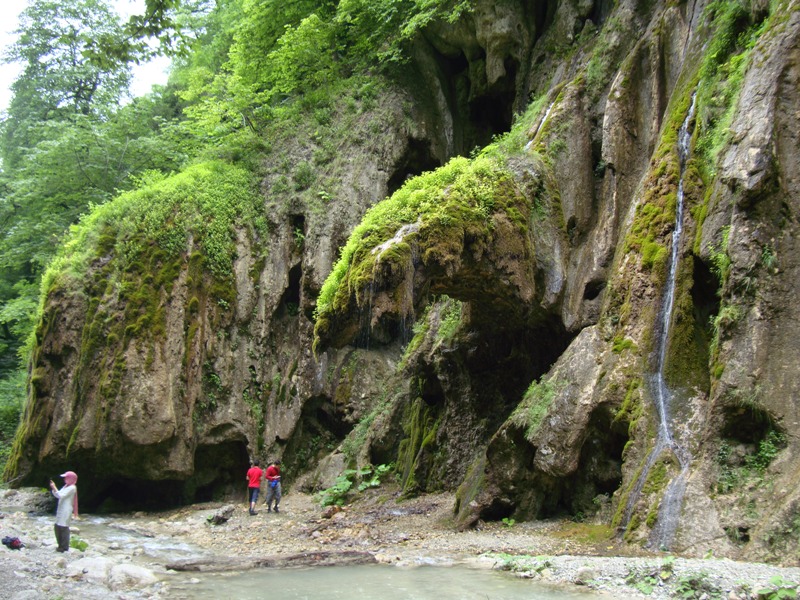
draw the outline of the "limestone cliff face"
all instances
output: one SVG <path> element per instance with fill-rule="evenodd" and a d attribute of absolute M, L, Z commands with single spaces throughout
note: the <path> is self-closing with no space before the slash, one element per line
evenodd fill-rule
<path fill-rule="evenodd" d="M 327 167 L 337 180 L 320 205 L 299 185 L 287 192 L 284 173 L 270 168 L 261 186 L 271 234 L 262 240 L 244 223 L 238 227 L 231 301 L 214 294 L 211 275 L 193 271 L 191 239 L 159 304 L 165 332 L 157 339 L 132 336 L 121 359 L 86 356 L 96 280 L 115 259 L 102 253 L 85 279 L 50 294 L 32 372 L 32 394 L 14 468 L 29 481 L 79 463 L 99 504 L 117 488 L 145 484 L 166 500 L 200 498 L 239 484 L 248 457 L 282 456 L 291 480 L 308 489 L 326 487 L 345 466 L 396 462 L 406 493 L 458 488 L 456 520 L 464 528 L 481 519 L 579 516 L 605 522 L 631 543 L 667 544 L 676 551 L 774 559 L 795 556 L 798 548 L 800 364 L 797 359 L 798 215 L 800 194 L 800 13 L 796 2 L 731 7 L 725 3 L 479 2 L 455 24 L 433 23 L 413 45 L 413 83 L 381 99 L 381 135 L 364 120 L 365 138 Z M 507 136 L 478 155 L 404 183 L 408 176 L 433 169 L 510 129 Z M 295 142 L 297 162 L 310 159 L 313 142 Z M 675 299 L 664 319 L 666 293 L 673 286 Z M 328 277 L 344 243 L 344 262 Z M 679 197 L 684 208 L 675 239 Z M 100 304 L 125 300 L 106 294 Z"/>

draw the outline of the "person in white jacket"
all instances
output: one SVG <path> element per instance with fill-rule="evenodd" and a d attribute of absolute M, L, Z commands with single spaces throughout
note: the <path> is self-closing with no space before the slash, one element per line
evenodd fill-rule
<path fill-rule="evenodd" d="M 77 481 L 77 474 L 72 471 L 67 471 L 61 475 L 65 483 L 64 487 L 58 490 L 54 482 L 50 479 L 50 486 L 51 492 L 58 500 L 58 505 L 56 515 L 56 520 L 54 528 L 56 540 L 58 545 L 57 552 L 68 552 L 70 545 L 70 522 L 73 515 L 77 516 L 78 512 L 77 489 L 76 485 Z"/>

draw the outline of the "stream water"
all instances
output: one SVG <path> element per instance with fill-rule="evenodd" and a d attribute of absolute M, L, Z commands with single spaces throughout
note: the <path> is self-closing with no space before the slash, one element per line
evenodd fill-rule
<path fill-rule="evenodd" d="M 570 600 L 599 598 L 600 594 L 588 592 L 563 590 L 515 577 L 507 573 L 457 566 L 442 567 L 432 566 L 402 567 L 382 565 L 327 567 L 303 569 L 263 570 L 232 574 L 206 575 L 200 580 L 171 584 L 171 597 L 182 600 L 232 598 L 245 598 L 260 594 L 279 597 L 283 600 L 336 600 L 340 599 L 377 600 L 445 600 L 449 599 L 470 600 L 500 599 L 507 600 Z"/>
<path fill-rule="evenodd" d="M 380 565 L 273 569 L 266 568 L 224 573 L 190 572 L 163 572 L 164 565 L 182 560 L 213 559 L 212 554 L 177 537 L 145 534 L 147 522 L 130 521 L 84 514 L 81 520 L 73 523 L 76 532 L 72 535 L 86 541 L 93 549 L 108 548 L 101 553 L 108 557 L 129 556 L 134 563 L 152 570 L 170 587 L 166 597 L 181 600 L 212 600 L 268 596 L 276 596 L 284 600 L 328 600 L 356 598 L 360 600 L 478 600 L 491 599 L 516 600 L 575 600 L 608 597 L 588 589 L 569 589 L 517 577 L 507 572 L 421 560 L 418 565 L 406 566 Z M 48 532 L 52 526 L 53 515 L 30 516 L 36 527 Z M 8 507 L 12 513 L 20 507 Z M 80 555 L 71 555 L 69 559 L 77 559 Z"/>
<path fill-rule="evenodd" d="M 626 507 L 626 528 L 650 470 L 664 452 L 671 452 L 677 459 L 680 471 L 668 484 L 660 503 L 656 522 L 651 532 L 649 543 L 650 548 L 669 549 L 677 529 L 691 461 L 690 451 L 675 439 L 670 412 L 673 401 L 673 394 L 665 380 L 665 368 L 673 314 L 680 246 L 683 229 L 684 203 L 684 173 L 690 154 L 691 132 L 690 128 L 695 108 L 695 96 L 693 95 L 688 113 L 678 133 L 679 180 L 677 189 L 675 226 L 672 234 L 668 276 L 661 310 L 656 351 L 656 367 L 648 385 L 658 414 L 658 425 L 656 441 L 635 484 Z"/>

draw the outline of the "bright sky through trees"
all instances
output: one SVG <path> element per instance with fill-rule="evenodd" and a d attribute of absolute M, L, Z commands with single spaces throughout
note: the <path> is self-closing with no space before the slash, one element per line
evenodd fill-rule
<path fill-rule="evenodd" d="M 169 65 L 169 59 L 165 57 L 159 57 L 146 64 L 132 66 L 133 80 L 131 86 L 131 95 L 139 96 L 149 92 L 153 84 L 165 84 L 167 77 L 166 70 Z M 18 21 L 18 16 L 27 5 L 27 0 L 2 0 L 2 8 L 0 8 L 0 47 L 4 53 L 6 48 L 14 42 Z M 0 111 L 5 111 L 9 105 L 12 95 L 10 87 L 23 68 L 16 64 L 0 64 Z M 144 5 L 144 0 L 113 0 L 117 10 L 123 19 L 142 9 Z"/>

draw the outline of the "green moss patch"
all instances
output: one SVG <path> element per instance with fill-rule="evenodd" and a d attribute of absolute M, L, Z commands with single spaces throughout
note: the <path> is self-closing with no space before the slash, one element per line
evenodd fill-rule
<path fill-rule="evenodd" d="M 440 418 L 436 414 L 432 407 L 428 406 L 421 398 L 418 398 L 407 407 L 403 426 L 406 437 L 399 444 L 397 467 L 401 475 L 401 481 L 404 495 L 409 495 L 424 490 L 430 490 L 428 478 L 433 470 L 433 451 L 440 422 Z"/>
<path fill-rule="evenodd" d="M 525 394 L 521 403 L 517 406 L 510 419 L 513 424 L 523 429 L 527 440 L 532 442 L 551 406 L 562 384 L 555 380 L 533 381 Z"/>

